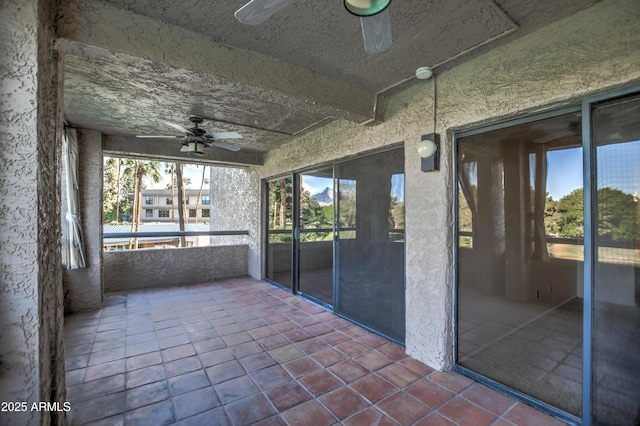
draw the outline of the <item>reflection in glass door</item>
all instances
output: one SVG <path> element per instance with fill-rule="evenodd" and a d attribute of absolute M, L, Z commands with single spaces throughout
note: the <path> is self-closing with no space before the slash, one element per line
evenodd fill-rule
<path fill-rule="evenodd" d="M 592 383 L 593 424 L 640 425 L 640 211 L 638 197 L 640 190 L 640 95 L 593 105 L 591 120 L 592 140 L 596 155 L 596 186 L 593 194 L 595 242 L 594 261 L 595 271 L 593 284 Z"/>
<path fill-rule="evenodd" d="M 334 238 L 333 177 L 333 166 L 322 169 L 298 175 L 299 189 L 298 240 L 298 291 L 328 305 L 333 305 L 333 242 Z"/>
<path fill-rule="evenodd" d="M 267 228 L 267 244 L 266 279 L 293 290 L 292 269 L 292 259 L 293 229 L 292 225 L 293 209 L 293 177 L 286 177 L 267 182 L 267 203 L 268 207 Z"/>
<path fill-rule="evenodd" d="M 582 148 L 580 112 L 577 108 L 571 113 L 536 119 L 495 130 L 461 135 L 457 140 L 458 209 L 457 289 L 457 365 L 558 408 L 578 418 L 581 414 L 582 400 L 583 293 L 581 275 L 583 267 Z"/>
<path fill-rule="evenodd" d="M 336 166 L 336 179 L 338 186 L 337 216 L 339 220 L 338 237 L 336 244 L 337 279 L 336 312 L 403 344 L 405 337 L 404 243 L 404 149 L 395 149 L 342 163 Z"/>

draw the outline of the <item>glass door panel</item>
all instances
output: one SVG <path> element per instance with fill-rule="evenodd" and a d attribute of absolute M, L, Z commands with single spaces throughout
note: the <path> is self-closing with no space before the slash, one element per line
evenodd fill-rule
<path fill-rule="evenodd" d="M 640 213 L 638 198 L 640 191 L 640 95 L 594 105 L 592 112 L 592 139 L 596 152 L 597 181 L 594 196 L 595 226 L 595 266 L 593 300 L 592 411 L 594 424 L 640 425 Z"/>
<path fill-rule="evenodd" d="M 267 182 L 267 196 L 268 210 L 266 278 L 289 289 L 293 289 L 292 268 L 292 260 L 293 228 L 292 224 L 293 208 L 293 177 L 286 177 Z"/>
<path fill-rule="evenodd" d="M 456 363 L 461 366 L 558 408 L 577 417 L 581 416 L 583 297 L 581 274 L 583 269 L 582 146 L 580 112 L 575 112 L 457 138 L 458 205 L 457 292 L 457 326 Z"/>
<path fill-rule="evenodd" d="M 336 311 L 345 316 L 399 342 L 404 342 L 405 334 L 404 247 L 404 152 L 402 148 L 352 160 L 336 166 L 336 176 L 338 197 L 337 212 L 339 223 L 336 247 L 337 275 Z"/>
<path fill-rule="evenodd" d="M 328 305 L 333 305 L 333 251 L 334 231 L 333 166 L 319 170 L 298 175 L 299 182 L 298 257 L 299 261 L 298 272 L 298 292 L 310 296 Z"/>

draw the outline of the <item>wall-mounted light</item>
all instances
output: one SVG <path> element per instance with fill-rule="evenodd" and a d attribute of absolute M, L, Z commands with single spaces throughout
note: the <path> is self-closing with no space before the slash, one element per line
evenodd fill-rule
<path fill-rule="evenodd" d="M 440 146 L 440 135 L 436 133 L 422 135 L 421 141 L 418 145 L 418 153 L 421 158 L 421 170 L 424 172 L 439 170 Z"/>
<path fill-rule="evenodd" d="M 351 13 L 357 16 L 362 17 L 372 16 L 377 14 L 385 10 L 389 5 L 392 0 L 344 0 L 344 5 L 347 10 Z"/>

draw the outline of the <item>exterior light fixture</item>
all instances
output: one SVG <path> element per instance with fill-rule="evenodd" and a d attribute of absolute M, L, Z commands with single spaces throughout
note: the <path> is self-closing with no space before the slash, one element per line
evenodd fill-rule
<path fill-rule="evenodd" d="M 424 172 L 439 170 L 440 135 L 436 133 L 421 136 L 421 141 L 418 145 L 418 153 L 421 158 L 421 170 Z"/>
<path fill-rule="evenodd" d="M 200 157 L 204 155 L 204 145 L 202 142 L 195 140 L 189 140 L 187 144 L 188 148 L 188 151 L 187 151 L 189 155 L 198 156 Z"/>
<path fill-rule="evenodd" d="M 357 16 L 362 17 L 366 17 L 375 15 L 385 10 L 390 4 L 392 0 L 344 0 L 344 5 L 347 10 L 351 13 Z"/>
<path fill-rule="evenodd" d="M 434 97 L 433 110 L 433 133 L 424 135 L 422 135 L 417 151 L 421 158 L 421 171 L 426 172 L 439 170 L 440 148 L 440 135 L 436 133 L 437 125 L 437 95 L 436 78 L 434 75 L 433 82 Z M 427 69 L 429 73 L 428 79 L 432 74 L 431 69 L 427 67 L 422 67 Z M 418 74 L 419 68 L 416 72 L 416 76 L 419 78 Z"/>

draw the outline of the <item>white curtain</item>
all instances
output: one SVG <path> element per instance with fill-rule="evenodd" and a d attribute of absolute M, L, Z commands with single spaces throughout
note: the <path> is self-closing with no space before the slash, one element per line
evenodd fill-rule
<path fill-rule="evenodd" d="M 65 180 L 63 189 L 66 196 L 66 213 L 64 216 L 64 222 L 66 226 L 62 249 L 63 253 L 63 264 L 68 269 L 78 269 L 86 267 L 84 252 L 84 243 L 80 224 L 79 199 L 78 166 L 78 143 L 76 130 L 71 128 L 66 128 L 64 133 L 63 144 L 63 157 L 65 173 Z"/>

